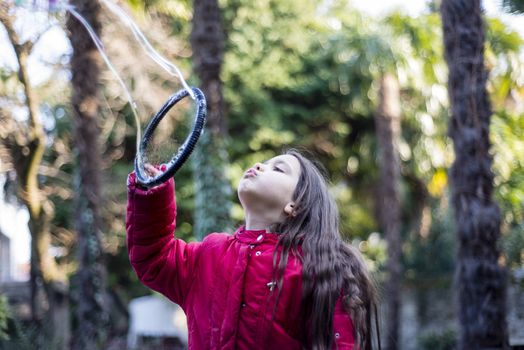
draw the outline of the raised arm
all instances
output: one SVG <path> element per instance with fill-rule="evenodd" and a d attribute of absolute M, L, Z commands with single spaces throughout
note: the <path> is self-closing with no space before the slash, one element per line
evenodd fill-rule
<path fill-rule="evenodd" d="M 165 183 L 147 190 L 137 187 L 135 174 L 131 173 L 128 178 L 128 201 L 126 221 L 127 240 L 128 252 L 131 264 L 141 282 L 150 288 L 163 294 L 171 300 L 183 306 L 186 297 L 191 288 L 193 278 L 196 274 L 195 267 L 201 245 L 201 243 L 187 243 L 180 239 L 175 239 L 174 235 L 176 224 L 176 206 L 174 190 L 174 180 L 172 179 Z"/>

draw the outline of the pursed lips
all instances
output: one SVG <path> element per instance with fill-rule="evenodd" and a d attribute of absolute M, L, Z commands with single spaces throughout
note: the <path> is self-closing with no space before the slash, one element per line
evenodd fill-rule
<path fill-rule="evenodd" d="M 256 177 L 258 175 L 256 170 L 252 168 L 248 169 L 245 173 L 244 177 Z"/>

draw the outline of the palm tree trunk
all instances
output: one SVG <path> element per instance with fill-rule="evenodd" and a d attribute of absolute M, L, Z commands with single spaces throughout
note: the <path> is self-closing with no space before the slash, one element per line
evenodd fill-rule
<path fill-rule="evenodd" d="M 230 185 L 225 174 L 225 167 L 228 162 L 227 147 L 227 128 L 223 105 L 222 84 L 220 77 L 224 48 L 224 34 L 221 22 L 220 11 L 217 0 L 194 0 L 194 10 L 191 40 L 193 55 L 194 69 L 201 82 L 201 88 L 208 102 L 208 118 L 205 132 L 196 148 L 193 160 L 196 190 L 195 226 L 194 231 L 197 237 L 201 239 L 208 233 L 214 231 L 226 231 L 230 224 L 231 192 Z M 216 205 L 218 199 L 221 203 Z"/>
<path fill-rule="evenodd" d="M 101 221 L 99 212 L 101 203 L 100 188 L 100 174 L 101 170 L 100 149 L 98 142 L 99 128 L 97 120 L 99 114 L 98 93 L 100 55 L 86 30 L 75 17 L 70 16 L 67 23 L 73 50 L 71 61 L 72 81 L 72 104 L 74 112 L 74 137 L 78 160 L 79 175 L 76 202 L 75 224 L 77 235 L 77 253 L 79 266 L 74 279 L 74 288 L 76 299 L 76 317 L 77 325 L 73 348 L 80 349 L 103 349 L 107 335 L 108 315 L 105 304 L 105 266 L 103 260 Z M 100 5 L 98 1 L 88 0 L 74 0 L 70 2 L 90 24 L 95 31 L 100 34 L 101 26 L 99 19 Z"/>
<path fill-rule="evenodd" d="M 398 147 L 401 127 L 400 120 L 400 107 L 399 86 L 395 77 L 389 74 L 384 74 L 380 80 L 379 104 L 375 117 L 375 121 L 380 161 L 379 165 L 380 171 L 380 194 L 377 203 L 379 215 L 379 221 L 385 234 L 388 248 L 388 259 L 387 263 L 388 277 L 386 284 L 387 309 L 388 313 L 386 329 L 387 349 L 394 350 L 399 348 L 400 337 L 399 333 L 400 317 L 400 294 L 402 273 L 401 268 L 401 238 L 400 234 L 401 220 L 400 195 L 399 191 L 401 174 Z"/>
<path fill-rule="evenodd" d="M 484 28 L 480 0 L 443 0 L 441 7 L 444 37 L 445 56 L 449 69 L 448 89 L 451 105 L 451 117 L 449 125 L 449 134 L 453 141 L 456 158 L 450 170 L 450 182 L 457 229 L 458 253 L 456 272 L 456 282 L 458 294 L 458 312 L 460 328 L 459 349 L 480 349 L 507 348 L 507 334 L 505 302 L 506 277 L 504 269 L 498 263 L 500 256 L 498 241 L 500 234 L 500 211 L 492 197 L 493 187 L 492 159 L 489 153 L 490 145 L 489 132 L 491 108 L 486 89 L 487 73 L 484 66 Z"/>

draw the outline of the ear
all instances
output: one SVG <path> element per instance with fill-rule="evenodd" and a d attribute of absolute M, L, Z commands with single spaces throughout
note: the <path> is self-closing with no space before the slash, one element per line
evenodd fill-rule
<path fill-rule="evenodd" d="M 295 210 L 295 204 L 294 202 L 290 202 L 287 204 L 286 205 L 284 209 L 284 212 L 289 216 L 295 217 L 297 214 Z"/>

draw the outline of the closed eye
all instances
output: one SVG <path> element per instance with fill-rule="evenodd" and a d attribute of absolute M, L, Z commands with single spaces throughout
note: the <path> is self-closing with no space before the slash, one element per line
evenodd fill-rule
<path fill-rule="evenodd" d="M 277 166 L 275 166 L 274 169 L 275 171 L 284 173 L 284 171 L 280 168 Z"/>

